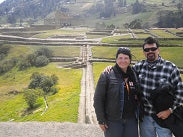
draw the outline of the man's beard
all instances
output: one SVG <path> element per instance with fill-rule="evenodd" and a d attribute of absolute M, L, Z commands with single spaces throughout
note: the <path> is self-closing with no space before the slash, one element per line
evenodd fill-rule
<path fill-rule="evenodd" d="M 155 54 L 154 53 L 151 53 L 147 54 L 147 59 L 150 63 L 151 62 L 155 61 Z"/>

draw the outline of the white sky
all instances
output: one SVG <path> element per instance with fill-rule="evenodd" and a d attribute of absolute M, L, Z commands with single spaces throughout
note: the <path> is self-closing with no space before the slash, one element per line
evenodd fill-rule
<path fill-rule="evenodd" d="M 6 0 L 0 0 L 0 4 L 1 3 Z"/>

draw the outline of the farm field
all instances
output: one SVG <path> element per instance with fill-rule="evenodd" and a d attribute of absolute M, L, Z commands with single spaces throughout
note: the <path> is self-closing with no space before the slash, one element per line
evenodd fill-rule
<path fill-rule="evenodd" d="M 6 46 L 12 47 L 10 49 L 10 51 L 7 57 L 6 58 L 8 59 L 14 57 L 25 56 L 32 53 L 36 50 L 45 46 L 33 46 L 35 45 L 30 46 L 24 45 L 19 45 L 7 44 L 9 45 L 3 45 Z M 75 46 L 60 46 L 62 47 L 58 46 L 46 46 L 49 49 L 53 52 L 53 56 L 71 57 L 78 57 L 80 54 L 80 48 Z"/>
<path fill-rule="evenodd" d="M 49 121 L 66 122 L 64 121 L 73 122 L 77 122 L 79 101 L 81 89 L 81 81 L 83 69 L 62 68 L 62 65 L 68 64 L 72 64 L 74 62 L 55 62 L 57 63 L 50 62 L 47 66 L 41 67 L 31 67 L 23 71 L 19 71 L 17 65 L 11 70 L 5 73 L 0 75 L 0 107 L 3 109 L 0 109 L 0 121 Z M 84 38 L 95 39 L 93 43 L 96 45 L 104 42 L 107 46 L 91 46 L 92 52 L 92 58 L 107 59 L 115 59 L 115 55 L 117 50 L 119 46 L 129 47 L 133 55 L 132 59 L 135 61 L 139 61 L 145 58 L 141 46 L 143 42 L 145 37 L 151 36 L 151 34 L 146 31 L 142 29 L 135 29 L 131 31 L 136 35 L 136 38 L 132 38 L 132 33 L 130 34 L 128 30 L 121 29 L 118 34 L 112 36 L 100 35 L 88 35 L 85 33 L 93 29 L 82 28 L 84 29 L 60 29 L 56 30 L 42 31 L 43 33 L 38 34 L 33 37 L 45 39 L 60 35 L 73 36 L 77 36 L 84 35 Z M 35 108 L 31 110 L 27 110 L 28 106 L 25 101 L 23 97 L 23 89 L 27 87 L 30 81 L 30 76 L 35 72 L 43 73 L 49 76 L 53 74 L 57 75 L 59 79 L 58 84 L 55 86 L 59 89 L 57 93 L 53 95 L 47 95 L 47 99 L 49 108 L 43 115 L 41 115 L 45 108 L 44 100 L 43 97 L 39 97 L 36 103 Z M 5 44 L 2 46 L 7 46 L 11 48 L 8 54 L 4 59 L 10 59 L 15 58 L 19 59 L 28 55 L 34 52 L 39 48 L 46 47 L 53 51 L 53 56 L 66 57 L 80 57 L 80 54 L 87 55 L 83 53 L 87 53 L 87 47 L 82 45 L 80 46 L 61 45 L 55 46 L 25 45 L 17 44 Z M 163 58 L 172 62 L 176 64 L 179 68 L 183 68 L 182 57 L 183 59 L 183 40 L 181 37 L 175 38 L 174 35 L 161 30 L 152 31 L 161 38 L 159 41 L 162 47 L 160 45 L 160 53 Z M 114 65 L 114 63 L 103 63 L 93 62 L 93 69 L 94 81 L 95 87 L 97 82 L 100 75 L 106 66 L 110 65 Z M 182 32 L 182 30 L 174 29 L 167 29 L 173 33 Z M 96 40 L 102 39 L 102 40 L 95 44 Z M 106 44 L 115 44 L 111 46 Z M 183 78 L 183 74 L 181 74 L 182 79 Z M 15 91 L 17 94 L 12 93 Z M 170 38 L 168 40 L 165 38 Z M 170 47 L 173 45 L 175 47 Z"/>
<path fill-rule="evenodd" d="M 183 59 L 183 48 L 181 47 L 160 47 L 160 54 L 163 58 L 173 62 L 174 63 L 179 67 L 183 68 L 182 57 Z M 104 58 L 115 59 L 115 54 L 118 48 L 119 47 L 97 47 L 97 46 L 92 48 L 93 53 L 93 57 L 96 58 Z M 138 48 L 130 47 L 131 51 L 134 56 L 133 55 L 132 59 L 138 61 L 144 59 L 145 59 L 142 49 L 143 48 Z"/>
<path fill-rule="evenodd" d="M 44 39 L 49 38 L 55 36 L 62 35 L 66 35 L 70 36 L 75 35 L 84 35 L 85 33 L 86 32 L 90 30 L 91 29 L 83 28 L 81 29 L 61 29 L 51 30 L 43 31 L 39 34 L 33 36 L 36 38 L 40 38 Z"/>

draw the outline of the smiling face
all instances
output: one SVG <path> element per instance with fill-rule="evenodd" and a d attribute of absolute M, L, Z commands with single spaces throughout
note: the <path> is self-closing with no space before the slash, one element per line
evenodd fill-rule
<path fill-rule="evenodd" d="M 121 69 L 125 72 L 126 72 L 127 68 L 130 64 L 130 60 L 129 56 L 121 53 L 119 54 L 118 55 L 118 56 L 116 60 L 116 62 Z"/>
<path fill-rule="evenodd" d="M 144 54 L 149 62 L 152 62 L 158 59 L 159 55 L 159 47 L 158 49 L 156 43 L 152 43 L 154 44 L 145 44 L 144 47 Z"/>

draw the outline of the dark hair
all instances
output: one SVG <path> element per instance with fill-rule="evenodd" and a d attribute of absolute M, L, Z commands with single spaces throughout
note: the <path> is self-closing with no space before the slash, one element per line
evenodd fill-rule
<path fill-rule="evenodd" d="M 144 41 L 143 48 L 144 50 L 144 46 L 147 44 L 154 44 L 155 43 L 158 49 L 159 45 L 159 44 L 158 40 L 152 37 L 147 37 Z"/>
<path fill-rule="evenodd" d="M 119 54 L 124 54 L 129 56 L 130 60 L 132 59 L 132 55 L 130 49 L 126 47 L 122 47 L 118 48 L 116 55 L 116 57 L 117 59 Z"/>

